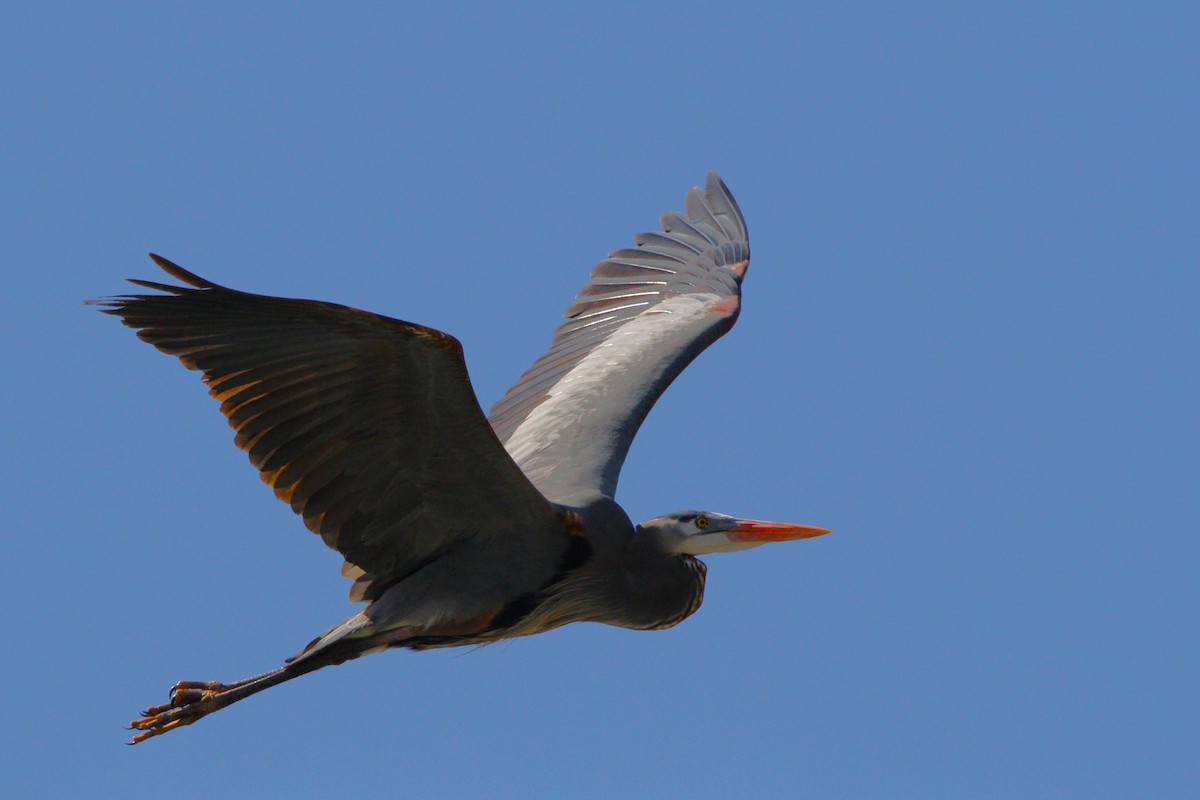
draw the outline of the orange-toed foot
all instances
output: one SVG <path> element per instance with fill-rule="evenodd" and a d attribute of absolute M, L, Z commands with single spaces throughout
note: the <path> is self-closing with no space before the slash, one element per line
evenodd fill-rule
<path fill-rule="evenodd" d="M 217 682 L 200 682 L 180 681 L 171 690 L 169 703 L 149 707 L 143 712 L 141 718 L 130 723 L 129 729 L 144 731 L 134 736 L 130 744 L 135 744 L 166 732 L 192 723 L 204 716 L 226 706 L 237 698 L 224 696 L 240 685 L 228 685 Z"/>

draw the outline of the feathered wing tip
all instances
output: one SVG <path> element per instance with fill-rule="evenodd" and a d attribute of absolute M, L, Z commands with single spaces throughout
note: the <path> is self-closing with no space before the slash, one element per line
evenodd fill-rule
<path fill-rule="evenodd" d="M 695 186 L 684 195 L 685 209 L 683 213 L 672 211 L 664 213 L 660 220 L 663 234 L 650 233 L 636 234 L 634 239 L 639 248 L 656 248 L 662 246 L 683 245 L 702 259 L 711 257 L 716 264 L 727 267 L 740 283 L 749 259 L 748 231 L 744 218 L 730 191 L 715 172 L 709 172 L 704 189 Z"/>
<path fill-rule="evenodd" d="M 705 194 L 714 215 L 732 225 L 736 231 L 736 236 L 730 231 L 730 239 L 748 241 L 748 231 L 744 217 L 734 197 L 716 171 L 710 171 L 706 177 Z"/>
<path fill-rule="evenodd" d="M 190 286 L 202 289 L 227 289 L 224 287 L 202 278 L 174 263 L 154 253 L 148 253 L 149 257 L 162 269 L 173 277 Z M 145 285 L 142 281 L 133 280 L 134 284 Z"/>
<path fill-rule="evenodd" d="M 180 295 L 197 290 L 220 290 L 236 294 L 238 292 L 205 279 L 154 253 L 148 253 L 149 257 L 163 270 L 188 286 L 180 286 L 139 279 L 128 278 L 128 282 L 137 286 L 176 295 Z M 103 313 L 119 315 L 123 307 L 135 296 L 124 295 L 120 296 L 98 298 L 85 301 L 85 305 L 102 306 Z"/>

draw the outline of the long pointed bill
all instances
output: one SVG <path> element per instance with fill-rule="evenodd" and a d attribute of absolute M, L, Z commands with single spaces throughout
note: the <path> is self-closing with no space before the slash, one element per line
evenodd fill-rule
<path fill-rule="evenodd" d="M 724 532 L 731 541 L 762 543 L 784 541 L 817 537 L 832 532 L 827 529 L 802 525 L 742 519 Z"/>

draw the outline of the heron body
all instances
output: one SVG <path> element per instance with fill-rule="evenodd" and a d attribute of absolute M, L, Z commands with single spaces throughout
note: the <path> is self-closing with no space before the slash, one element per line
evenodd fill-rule
<path fill-rule="evenodd" d="M 740 287 L 750 257 L 745 222 L 730 192 L 714 173 L 685 196 L 686 213 L 664 213 L 661 231 L 635 235 L 637 247 L 615 251 L 596 265 L 546 350 L 485 416 L 473 393 L 459 341 L 441 331 L 330 303 L 256 295 L 225 288 L 152 254 L 157 265 L 184 285 L 131 281 L 161 293 L 110 297 L 98 302 L 157 348 L 200 372 L 263 481 L 345 560 L 342 573 L 353 581 L 350 599 L 367 603 L 363 610 L 324 633 L 274 671 L 235 683 L 179 682 L 167 704 L 151 707 L 135 723 L 135 743 L 192 722 L 248 696 L 305 673 L 388 648 L 422 649 L 477 644 L 543 632 L 573 622 L 591 621 L 644 631 L 674 626 L 697 610 L 703 598 L 705 568 L 698 556 L 828 533 L 822 528 L 745 520 L 711 512 L 683 511 L 634 525 L 614 499 L 619 472 L 636 431 L 663 390 L 702 350 L 732 327 L 740 311 Z"/>

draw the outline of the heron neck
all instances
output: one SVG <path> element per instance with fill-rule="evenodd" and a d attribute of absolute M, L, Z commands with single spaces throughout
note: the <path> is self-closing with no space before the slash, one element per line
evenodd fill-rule
<path fill-rule="evenodd" d="M 706 572 L 704 563 L 688 555 L 668 553 L 657 538 L 639 529 L 629 541 L 618 574 L 621 578 L 620 584 L 613 589 L 624 598 L 625 621 L 620 624 L 624 627 L 640 629 L 660 629 L 674 626 L 696 611 L 702 603 Z"/>

